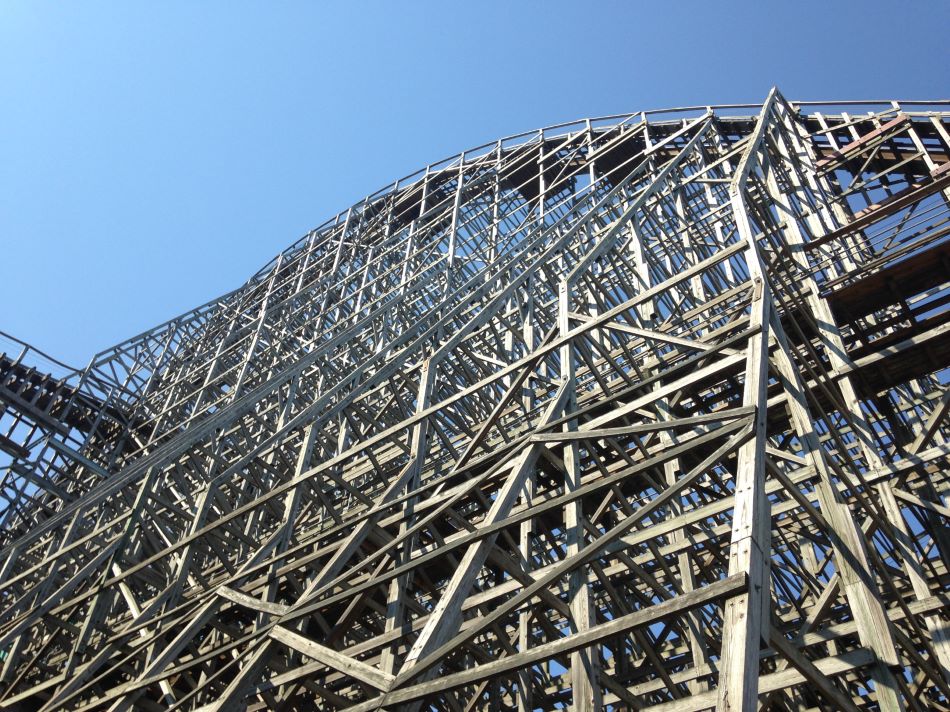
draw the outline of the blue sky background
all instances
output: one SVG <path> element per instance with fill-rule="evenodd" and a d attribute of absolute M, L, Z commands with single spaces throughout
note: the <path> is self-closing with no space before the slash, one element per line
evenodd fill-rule
<path fill-rule="evenodd" d="M 505 135 L 576 118 L 681 105 L 761 101 L 774 83 L 791 99 L 930 99 L 950 96 L 950 1 L 908 2 L 424 2 L 116 2 L 2 2 L 0 17 L 0 328 L 78 367 L 99 351 L 238 286 L 282 248 L 354 201 L 431 161 Z"/>

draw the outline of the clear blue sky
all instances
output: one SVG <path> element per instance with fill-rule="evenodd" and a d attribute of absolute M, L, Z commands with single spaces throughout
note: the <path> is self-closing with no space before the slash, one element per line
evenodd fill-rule
<path fill-rule="evenodd" d="M 94 353 L 238 286 L 282 248 L 354 201 L 432 160 L 505 135 L 576 118 L 679 105 L 761 101 L 774 83 L 791 99 L 936 98 L 948 96 L 950 2 L 586 2 L 316 2 L 2 2 L 0 13 L 0 328 L 78 366 Z"/>

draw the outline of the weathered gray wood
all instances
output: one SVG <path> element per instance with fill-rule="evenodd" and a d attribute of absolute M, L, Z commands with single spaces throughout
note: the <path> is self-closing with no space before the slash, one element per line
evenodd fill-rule
<path fill-rule="evenodd" d="M 444 676 L 437 680 L 390 692 L 379 699 L 354 708 L 354 712 L 375 709 L 384 705 L 397 704 L 424 697 L 434 692 L 468 684 L 475 681 L 500 675 L 583 647 L 617 634 L 650 624 L 667 616 L 684 612 L 698 606 L 721 601 L 744 591 L 747 586 L 745 574 L 738 574 L 685 595 L 627 615 L 609 622 L 601 624 L 556 641 L 542 645 L 516 655 L 489 663 L 465 672 Z"/>
<path fill-rule="evenodd" d="M 269 633 L 270 637 L 286 645 L 347 675 L 367 683 L 380 690 L 388 690 L 393 680 L 393 676 L 345 655 L 307 639 L 281 626 L 276 626 Z"/>
<path fill-rule="evenodd" d="M 759 331 L 750 339 L 747 352 L 742 401 L 743 406 L 756 408 L 754 419 L 755 437 L 741 446 L 737 466 L 729 557 L 729 575 L 744 573 L 748 578 L 748 591 L 727 603 L 723 618 L 723 652 L 717 696 L 717 708 L 722 712 L 733 710 L 753 712 L 758 694 L 760 644 L 768 635 L 771 594 L 768 552 L 770 548 L 771 524 L 770 504 L 765 495 L 765 438 L 767 415 L 768 348 L 772 300 L 769 287 L 745 203 L 746 180 L 760 150 L 775 94 L 774 89 L 759 116 L 757 128 L 746 147 L 730 188 L 730 198 L 739 234 L 747 248 L 747 263 L 754 282 L 751 326 Z"/>
<path fill-rule="evenodd" d="M 6 459 L 0 469 L 0 639 L 4 652 L 0 708 L 101 709 L 373 708 L 383 701 L 411 709 L 667 708 L 919 709 L 950 694 L 943 583 L 950 573 L 948 396 L 938 374 L 950 359 L 947 227 L 950 102 L 791 105 L 774 89 L 763 105 L 643 112 L 544 128 L 455 154 L 364 198 L 303 237 L 235 291 L 94 356 L 86 369 L 71 369 L 14 340 L 13 354 L 0 356 L 0 446 Z M 748 587 L 701 604 L 731 573 L 747 577 Z"/>

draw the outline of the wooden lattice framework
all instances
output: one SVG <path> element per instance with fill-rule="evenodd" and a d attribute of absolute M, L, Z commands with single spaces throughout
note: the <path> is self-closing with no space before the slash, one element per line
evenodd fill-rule
<path fill-rule="evenodd" d="M 950 345 L 950 106 L 946 103 L 790 104 L 774 89 L 762 105 L 679 109 L 583 121 L 507 138 L 430 166 L 366 198 L 298 241 L 236 291 L 96 356 L 85 370 L 71 371 L 23 345 L 0 357 L 0 659 L 0 709 L 442 709 L 831 710 L 950 709 L 950 561 L 946 367 Z"/>

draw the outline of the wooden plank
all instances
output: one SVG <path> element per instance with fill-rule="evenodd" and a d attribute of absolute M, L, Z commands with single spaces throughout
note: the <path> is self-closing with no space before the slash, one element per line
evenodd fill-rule
<path fill-rule="evenodd" d="M 380 690 L 388 690 L 394 680 L 393 676 L 339 652 L 317 643 L 281 626 L 276 626 L 269 633 L 270 637 L 346 675 L 366 683 Z"/>
<path fill-rule="evenodd" d="M 217 595 L 240 606 L 261 612 L 268 613 L 274 615 L 281 615 L 286 613 L 291 607 L 281 604 L 277 604 L 259 599 L 232 589 L 226 586 L 220 586 L 214 591 Z"/>

